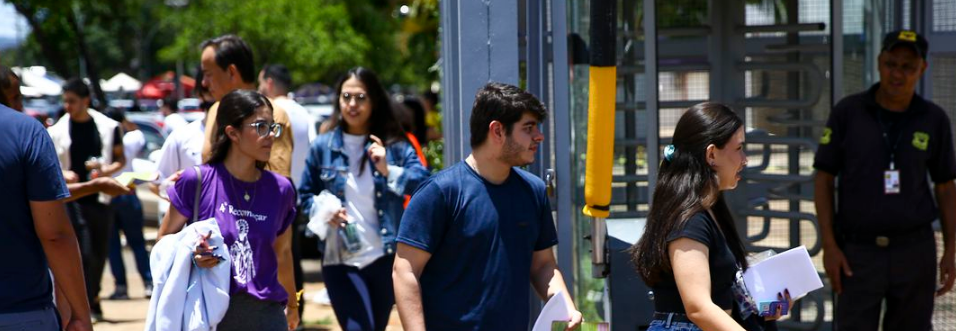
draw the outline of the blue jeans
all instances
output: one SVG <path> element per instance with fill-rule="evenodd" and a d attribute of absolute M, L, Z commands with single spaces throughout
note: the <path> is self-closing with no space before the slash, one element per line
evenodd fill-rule
<path fill-rule="evenodd" d="M 672 322 L 668 324 L 666 320 L 653 320 L 650 325 L 647 331 L 703 331 L 699 327 L 692 323 L 682 322 Z"/>
<path fill-rule="evenodd" d="M 128 245 L 133 252 L 138 270 L 145 284 L 151 285 L 152 280 L 149 262 L 149 254 L 146 250 L 143 232 L 144 218 L 141 202 L 135 194 L 114 197 L 111 204 L 115 215 L 115 224 L 109 240 L 109 265 L 117 286 L 125 286 L 127 282 L 124 262 L 122 258 L 122 247 L 119 234 L 121 230 L 125 234 Z"/>
<path fill-rule="evenodd" d="M 51 307 L 32 311 L 14 313 L 0 314 L 0 331 L 19 331 L 23 330 L 40 331 L 56 331 L 60 330 L 59 316 L 55 308 Z"/>
<path fill-rule="evenodd" d="M 363 269 L 344 265 L 335 265 L 323 266 L 323 275 L 334 312 L 342 330 L 351 331 L 382 331 L 386 328 L 391 311 L 395 301 L 391 272 L 394 259 L 394 255 L 385 255 Z"/>

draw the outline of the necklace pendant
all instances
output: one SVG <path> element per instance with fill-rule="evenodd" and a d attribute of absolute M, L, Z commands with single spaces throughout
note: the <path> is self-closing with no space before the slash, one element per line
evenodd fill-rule
<path fill-rule="evenodd" d="M 247 193 L 249 192 L 245 192 L 244 198 L 246 202 L 249 202 L 250 198 L 249 194 Z"/>

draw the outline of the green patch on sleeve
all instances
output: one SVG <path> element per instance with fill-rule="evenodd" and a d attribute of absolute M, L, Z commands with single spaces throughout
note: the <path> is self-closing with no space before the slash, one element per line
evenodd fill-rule
<path fill-rule="evenodd" d="M 823 133 L 820 139 L 819 138 L 819 143 L 822 145 L 828 145 L 831 141 L 832 129 L 828 127 L 823 128 Z"/>

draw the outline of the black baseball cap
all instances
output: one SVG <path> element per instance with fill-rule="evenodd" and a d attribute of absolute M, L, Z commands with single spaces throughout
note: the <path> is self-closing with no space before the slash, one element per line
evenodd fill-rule
<path fill-rule="evenodd" d="M 907 46 L 912 48 L 919 55 L 924 59 L 926 59 L 929 46 L 927 40 L 922 36 L 911 30 L 898 30 L 886 34 L 883 40 L 881 51 L 887 51 L 899 46 Z"/>

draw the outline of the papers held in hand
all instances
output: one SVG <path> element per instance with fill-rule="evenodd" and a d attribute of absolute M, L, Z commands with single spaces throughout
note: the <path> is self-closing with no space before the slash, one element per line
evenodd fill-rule
<path fill-rule="evenodd" d="M 803 297 L 810 292 L 824 287 L 817 271 L 813 265 L 807 250 L 805 246 L 800 246 L 767 258 L 751 265 L 744 274 L 744 281 L 749 292 L 755 302 L 769 302 L 779 300 L 777 295 L 787 289 L 794 300 Z"/>
<path fill-rule="evenodd" d="M 548 301 L 542 309 L 531 331 L 550 331 L 552 328 L 552 323 L 555 321 L 570 321 L 570 312 L 568 309 L 568 303 L 562 291 L 557 291 Z"/>
<path fill-rule="evenodd" d="M 114 178 L 123 186 L 132 187 L 141 184 L 145 182 L 152 182 L 158 179 L 158 173 L 152 172 L 125 172 Z"/>

